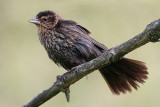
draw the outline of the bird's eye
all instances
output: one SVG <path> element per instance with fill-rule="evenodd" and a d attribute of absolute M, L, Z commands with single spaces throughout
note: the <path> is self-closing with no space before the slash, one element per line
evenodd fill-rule
<path fill-rule="evenodd" d="M 43 21 L 47 21 L 47 18 L 43 18 Z"/>

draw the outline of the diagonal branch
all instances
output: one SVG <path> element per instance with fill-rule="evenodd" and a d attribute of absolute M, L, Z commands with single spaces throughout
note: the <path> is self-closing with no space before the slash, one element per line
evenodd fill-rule
<path fill-rule="evenodd" d="M 80 65 L 74 68 L 71 72 L 67 72 L 61 76 L 58 76 L 56 82 L 48 89 L 39 94 L 33 99 L 30 102 L 23 106 L 24 107 L 37 107 L 49 100 L 51 98 L 57 95 L 57 94 L 65 89 L 69 88 L 70 85 L 76 82 L 82 78 L 90 73 L 94 72 L 93 71 L 102 67 L 105 65 L 109 65 L 109 64 L 114 62 L 121 58 L 128 53 L 141 46 L 144 45 L 149 42 L 158 42 L 160 37 L 160 19 L 159 19 L 150 23 L 143 32 L 139 34 L 133 38 L 122 44 L 112 48 L 108 51 L 105 52 L 100 56 L 86 63 Z"/>

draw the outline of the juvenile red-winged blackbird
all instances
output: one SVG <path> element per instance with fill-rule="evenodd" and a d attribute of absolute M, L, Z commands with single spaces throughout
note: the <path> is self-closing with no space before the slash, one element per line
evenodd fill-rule
<path fill-rule="evenodd" d="M 47 51 L 49 58 L 53 60 L 57 65 L 60 65 L 69 71 L 74 67 L 81 64 L 91 60 L 99 56 L 105 51 L 107 51 L 107 47 L 106 47 L 89 36 L 90 32 L 85 28 L 75 22 L 70 20 L 66 20 L 62 19 L 59 15 L 52 11 L 47 10 L 49 11 L 43 11 L 39 13 L 38 14 L 34 19 L 30 20 L 30 22 L 35 24 L 38 28 L 38 35 L 41 43 Z M 137 83 L 137 82 L 142 83 L 144 83 L 144 81 L 147 77 L 148 71 L 147 73 L 147 68 L 143 62 L 131 59 L 125 58 L 123 58 L 118 61 L 102 68 L 100 69 L 99 70 L 109 87 L 113 93 L 119 95 L 121 92 L 124 93 L 127 91 L 131 92 L 131 86 L 136 89 L 139 87 Z"/>

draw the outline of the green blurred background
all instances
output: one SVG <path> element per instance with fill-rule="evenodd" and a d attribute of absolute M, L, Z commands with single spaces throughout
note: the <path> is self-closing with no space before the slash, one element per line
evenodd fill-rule
<path fill-rule="evenodd" d="M 160 0 L 0 0 L 0 107 L 19 107 L 26 103 L 39 93 L 51 86 L 56 79 L 56 76 L 67 72 L 62 68 L 56 66 L 48 57 L 45 51 L 39 41 L 37 34 L 37 29 L 35 25 L 28 23 L 28 20 L 34 18 L 39 11 L 46 10 L 52 10 L 58 13 L 63 19 L 71 19 L 77 22 L 81 25 L 87 28 L 92 32 L 91 36 L 97 40 L 110 48 L 120 44 L 126 41 L 144 30 L 147 24 L 154 20 L 158 19 L 160 16 Z M 112 94 L 98 71 L 88 75 L 88 81 L 85 77 L 71 86 L 71 100 L 68 104 L 63 93 L 61 93 L 44 104 L 40 107 L 160 107 L 160 81 L 160 52 L 159 43 L 150 43 L 126 55 L 127 57 L 144 61 L 148 65 L 149 77 L 144 85 L 140 85 L 140 88 L 136 91 L 118 96 Z"/>

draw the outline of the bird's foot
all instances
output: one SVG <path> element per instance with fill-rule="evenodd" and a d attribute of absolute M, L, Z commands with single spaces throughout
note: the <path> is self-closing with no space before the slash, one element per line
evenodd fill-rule
<path fill-rule="evenodd" d="M 59 85 L 62 84 L 66 83 L 65 82 L 65 76 L 63 75 L 59 75 L 55 78 L 57 78 L 57 81 Z"/>
<path fill-rule="evenodd" d="M 77 66 L 73 67 L 70 71 L 71 72 L 77 74 L 79 70 L 79 66 Z"/>

